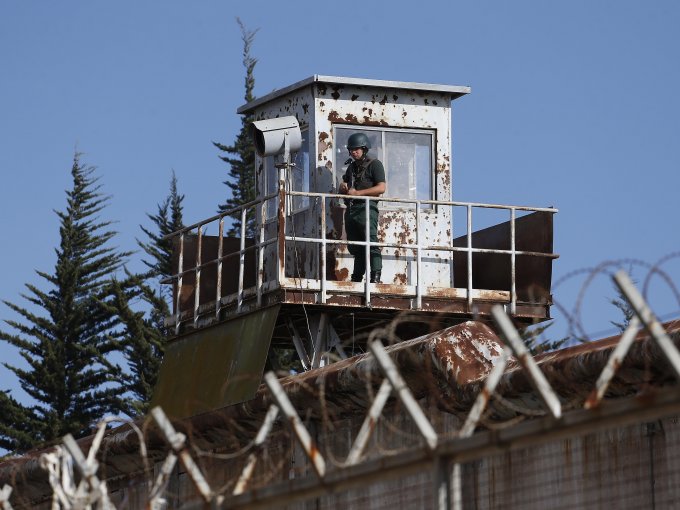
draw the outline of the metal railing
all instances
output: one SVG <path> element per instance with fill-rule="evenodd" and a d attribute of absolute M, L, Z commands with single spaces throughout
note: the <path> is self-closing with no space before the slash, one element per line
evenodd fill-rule
<path fill-rule="evenodd" d="M 367 306 L 371 305 L 371 294 L 394 293 L 392 286 L 371 284 L 367 277 L 363 283 L 344 282 L 340 288 L 327 278 L 328 247 L 356 245 L 365 247 L 367 274 L 370 270 L 370 248 L 375 247 L 400 249 L 413 255 L 404 257 L 406 261 L 415 263 L 415 282 L 400 290 L 399 295 L 415 297 L 415 309 L 421 309 L 423 297 L 427 292 L 423 284 L 423 254 L 429 252 L 445 252 L 452 258 L 454 253 L 466 253 L 467 271 L 465 288 L 460 288 L 471 310 L 476 291 L 473 287 L 473 254 L 500 254 L 510 257 L 510 289 L 505 298 L 511 314 L 515 313 L 517 302 L 517 256 L 557 258 L 554 253 L 517 250 L 516 227 L 518 212 L 555 214 L 558 209 L 522 206 L 435 200 L 408 199 L 388 197 L 352 197 L 352 200 L 363 200 L 366 213 L 365 241 L 353 241 L 328 237 L 328 207 L 348 197 L 340 194 L 290 191 L 281 186 L 279 191 L 188 226 L 168 236 L 167 239 L 177 239 L 177 272 L 163 282 L 175 284 L 174 331 L 179 332 L 181 322 L 192 320 L 194 328 L 199 325 L 199 319 L 212 311 L 218 320 L 225 306 L 235 306 L 235 313 L 242 313 L 245 299 L 254 297 L 257 307 L 261 307 L 263 294 L 272 290 L 283 288 L 319 291 L 319 303 L 326 304 L 329 291 L 348 293 L 362 292 Z M 402 212 L 414 214 L 415 220 L 414 242 L 370 242 L 369 210 L 371 201 L 398 204 Z M 508 249 L 473 247 L 473 213 L 474 209 L 489 209 L 505 211 L 509 214 L 510 237 Z M 299 268 L 295 277 L 287 277 L 287 243 L 304 243 L 318 246 L 320 250 L 320 265 L 315 278 L 300 275 Z M 450 207 L 450 227 L 445 244 L 427 244 L 421 223 L 424 207 L 439 213 Z M 241 229 L 238 250 L 224 254 L 224 218 L 236 216 L 240 217 Z M 223 265 L 238 256 L 238 284 L 235 292 L 222 295 Z M 215 300 L 201 304 L 202 273 L 210 266 L 216 266 Z M 316 210 L 320 216 L 318 230 L 295 233 L 292 219 L 299 214 L 313 214 Z M 453 221 L 455 208 L 464 209 L 466 221 L 465 246 L 454 246 Z M 214 257 L 204 261 L 205 251 L 203 247 L 207 225 L 217 225 L 217 251 Z M 182 292 L 187 274 L 195 275 L 193 307 L 191 311 L 182 306 Z M 250 210 L 255 211 L 257 219 L 255 243 L 247 246 L 246 221 Z M 245 287 L 246 255 L 255 251 L 255 284 Z M 308 197 L 310 205 L 306 210 L 291 215 L 288 211 L 292 197 Z M 195 238 L 195 266 L 186 268 L 186 241 L 188 236 Z M 267 205 L 268 201 L 276 201 L 277 218 L 267 218 Z M 266 250 L 275 251 L 275 260 L 265 260 Z M 452 272 L 449 288 L 454 288 Z"/>

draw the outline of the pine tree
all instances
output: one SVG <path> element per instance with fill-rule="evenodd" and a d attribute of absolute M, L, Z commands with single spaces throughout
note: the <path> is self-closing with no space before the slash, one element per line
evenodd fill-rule
<path fill-rule="evenodd" d="M 628 327 L 635 314 L 634 310 L 619 288 L 615 286 L 615 290 L 617 294 L 617 298 L 611 299 L 610 303 L 616 307 L 622 314 L 622 322 L 610 321 L 610 323 L 618 329 L 620 333 L 623 333 Z"/>
<path fill-rule="evenodd" d="M 519 331 L 521 337 L 533 357 L 539 354 L 556 350 L 563 348 L 569 339 L 569 336 L 558 340 L 552 340 L 543 338 L 543 333 L 555 323 L 551 322 L 544 325 L 531 325 Z"/>
<path fill-rule="evenodd" d="M 254 200 L 256 196 L 255 167 L 255 159 L 254 148 L 248 130 L 249 125 L 254 119 L 253 114 L 247 114 L 241 117 L 241 129 L 233 145 L 224 145 L 217 142 L 212 143 L 225 154 L 218 157 L 230 165 L 228 178 L 224 183 L 229 187 L 231 196 L 222 204 L 218 206 L 218 212 L 224 212 Z M 246 70 L 245 81 L 245 101 L 249 102 L 255 99 L 253 93 L 255 81 L 253 72 L 257 61 L 251 54 L 251 49 L 257 30 L 248 30 L 241 20 L 237 18 L 241 31 L 243 46 L 243 64 Z M 253 238 L 256 232 L 255 217 L 255 209 L 251 208 L 247 213 L 246 222 L 246 235 Z M 226 235 L 240 237 L 241 225 L 240 211 L 232 215 L 232 224 Z"/>
<path fill-rule="evenodd" d="M 153 230 L 139 225 L 148 238 L 147 242 L 137 240 L 138 244 L 151 259 L 142 261 L 150 270 L 140 275 L 127 274 L 127 278 L 122 281 L 113 281 L 110 288 L 110 311 L 118 315 L 122 328 L 118 333 L 121 349 L 131 374 L 121 377 L 121 383 L 130 396 L 125 401 L 127 414 L 134 416 L 146 414 L 158 376 L 167 338 L 164 320 L 170 313 L 167 292 L 153 292 L 160 280 L 172 275 L 172 243 L 165 236 L 183 228 L 183 205 L 184 195 L 180 195 L 177 188 L 177 180 L 173 171 L 170 183 L 170 192 L 164 201 L 158 205 L 156 214 L 146 214 L 154 225 Z"/>
<path fill-rule="evenodd" d="M 120 253 L 108 245 L 116 232 L 109 230 L 110 222 L 100 220 L 98 216 L 110 198 L 102 195 L 93 167 L 80 165 L 80 155 L 76 152 L 71 171 L 73 186 L 67 193 L 66 211 L 56 213 L 60 220 L 60 245 L 56 250 L 57 260 L 53 274 L 36 271 L 51 289 L 46 291 L 30 284 L 25 285 L 29 292 L 22 295 L 36 312 L 10 302 L 4 301 L 21 319 L 5 321 L 16 333 L 0 332 L 0 339 L 17 348 L 28 365 L 27 369 L 5 364 L 17 377 L 23 390 L 37 402 L 32 407 L 24 406 L 9 395 L 1 392 L 2 426 L 0 430 L 0 446 L 9 450 L 20 450 L 60 437 L 69 432 L 77 436 L 88 433 L 96 421 L 106 414 L 119 412 L 121 405 L 114 382 L 119 368 L 106 359 L 118 346 L 110 334 L 117 320 L 102 304 L 102 295 L 111 275 L 118 271 L 129 253 Z"/>
<path fill-rule="evenodd" d="M 139 416 L 147 413 L 162 361 L 166 339 L 165 328 L 163 323 L 168 305 L 164 298 L 155 293 L 144 281 L 141 276 L 129 274 L 124 281 L 113 280 L 109 289 L 110 300 L 102 304 L 113 314 L 117 315 L 121 327 L 117 335 L 121 351 L 126 360 L 130 374 L 120 374 L 119 380 L 126 397 L 122 399 L 124 412 L 130 416 Z"/>
<path fill-rule="evenodd" d="M 183 228 L 183 207 L 182 203 L 185 197 L 178 192 L 176 175 L 173 171 L 170 183 L 170 193 L 163 202 L 157 205 L 157 214 L 146 214 L 154 225 L 154 230 L 139 226 L 148 238 L 147 242 L 137 240 L 138 244 L 151 259 L 142 262 L 150 269 L 145 278 L 169 278 L 172 274 L 172 256 L 173 248 L 171 239 L 165 239 L 166 236 Z"/>

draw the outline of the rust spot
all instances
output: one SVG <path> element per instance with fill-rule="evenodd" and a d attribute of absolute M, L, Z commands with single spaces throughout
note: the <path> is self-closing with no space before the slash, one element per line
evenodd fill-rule
<path fill-rule="evenodd" d="M 486 386 L 482 388 L 481 393 L 484 401 L 487 402 L 490 400 L 490 396 L 491 396 Z"/>
<path fill-rule="evenodd" d="M 438 101 L 434 100 L 432 102 L 434 106 L 435 104 L 435 106 L 439 104 L 436 102 Z"/>
<path fill-rule="evenodd" d="M 347 281 L 349 277 L 349 272 L 348 268 L 342 268 L 338 270 L 335 270 L 335 279 L 338 281 Z"/>
<path fill-rule="evenodd" d="M 593 409 L 599 406 L 601 402 L 598 400 L 597 395 L 597 388 L 596 388 L 592 390 L 585 402 L 584 407 L 587 409 Z"/>
<path fill-rule="evenodd" d="M 328 160 L 325 164 L 325 167 L 330 171 L 331 171 L 333 167 L 332 165 L 332 161 Z"/>
<path fill-rule="evenodd" d="M 325 84 L 319 83 L 317 85 L 317 90 L 320 96 L 321 95 L 326 95 L 327 89 Z"/>
<path fill-rule="evenodd" d="M 355 94 L 354 93 L 351 97 L 351 101 L 354 101 L 359 98 L 359 96 Z"/>
<path fill-rule="evenodd" d="M 373 114 L 373 109 L 371 108 L 369 108 L 368 111 L 369 116 L 372 116 Z"/>
<path fill-rule="evenodd" d="M 393 95 L 392 97 L 395 102 L 398 100 L 398 96 L 397 95 Z"/>
<path fill-rule="evenodd" d="M 369 416 L 369 428 L 372 434 L 373 430 L 374 431 L 376 424 L 376 420 L 371 416 Z"/>
<path fill-rule="evenodd" d="M 328 120 L 331 122 L 342 122 L 343 119 L 339 116 L 338 112 L 334 110 L 333 110 L 329 112 L 328 116 Z"/>
<path fill-rule="evenodd" d="M 316 459 L 319 455 L 319 451 L 314 443 L 313 442 L 310 446 L 310 450 L 309 454 L 312 461 L 314 463 Z"/>
<path fill-rule="evenodd" d="M 429 105 L 429 102 L 427 98 L 424 98 L 424 103 L 425 105 Z"/>
<path fill-rule="evenodd" d="M 386 104 L 388 99 L 386 93 L 383 98 L 379 103 L 380 105 L 384 105 Z"/>
<path fill-rule="evenodd" d="M 305 114 L 308 114 L 309 106 L 310 105 L 306 103 L 302 105 L 303 110 Z"/>
<path fill-rule="evenodd" d="M 319 104 L 319 105 L 322 109 L 325 105 L 325 102 L 324 101 L 320 101 Z"/>
<path fill-rule="evenodd" d="M 332 87 L 333 91 L 334 92 L 330 95 L 336 100 L 340 98 L 339 88 L 341 87 L 336 85 L 337 86 Z"/>
<path fill-rule="evenodd" d="M 406 285 L 407 283 L 407 277 L 405 273 L 400 273 L 395 275 L 393 280 L 394 284 Z"/>
<path fill-rule="evenodd" d="M 322 153 L 328 149 L 332 145 L 326 141 L 329 137 L 328 133 L 324 132 L 320 132 L 318 136 L 319 141 L 318 142 L 318 160 L 322 162 Z"/>
<path fill-rule="evenodd" d="M 371 120 L 369 116 L 365 116 L 364 115 L 362 124 L 366 125 L 377 126 L 387 126 L 388 124 L 387 122 L 381 119 L 382 120 Z"/>
<path fill-rule="evenodd" d="M 404 110 L 402 113 L 402 118 L 405 118 L 407 116 L 407 112 Z"/>
<path fill-rule="evenodd" d="M 350 123 L 359 123 L 359 122 L 356 116 L 348 113 L 345 117 L 345 120 Z"/>

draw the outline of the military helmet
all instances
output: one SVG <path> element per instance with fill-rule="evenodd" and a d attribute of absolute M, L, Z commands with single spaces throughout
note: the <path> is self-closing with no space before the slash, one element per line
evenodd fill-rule
<path fill-rule="evenodd" d="M 348 138 L 347 145 L 347 149 L 352 150 L 358 148 L 363 148 L 367 151 L 371 148 L 370 142 L 366 134 L 359 132 L 353 134 Z"/>

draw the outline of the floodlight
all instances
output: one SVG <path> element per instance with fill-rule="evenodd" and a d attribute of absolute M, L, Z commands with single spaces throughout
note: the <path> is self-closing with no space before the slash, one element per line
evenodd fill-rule
<path fill-rule="evenodd" d="M 281 117 L 252 122 L 250 129 L 250 133 L 257 152 L 261 157 L 278 155 L 293 152 L 297 152 L 301 147 L 302 139 L 298 121 L 294 116 Z"/>

